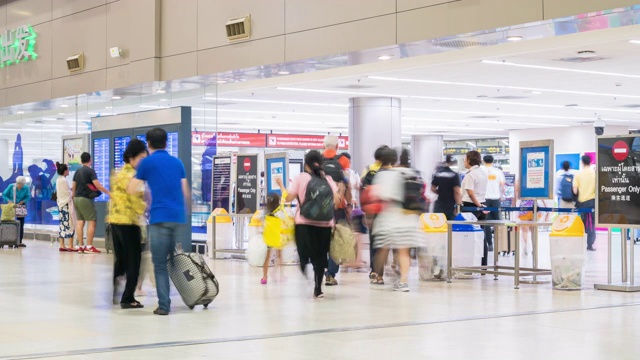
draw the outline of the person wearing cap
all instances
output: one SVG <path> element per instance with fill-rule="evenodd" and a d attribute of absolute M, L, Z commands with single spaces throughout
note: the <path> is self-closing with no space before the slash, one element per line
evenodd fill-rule
<path fill-rule="evenodd" d="M 16 179 L 16 183 L 11 185 L 6 188 L 2 195 L 4 199 L 7 203 L 25 207 L 31 198 L 29 187 L 26 186 L 26 178 L 23 176 L 18 176 Z M 23 244 L 25 217 L 23 216 L 17 216 L 17 220 L 20 226 L 19 247 L 27 247 Z"/>
<path fill-rule="evenodd" d="M 494 158 L 492 155 L 486 155 L 482 158 L 485 164 L 486 165 L 480 168 L 487 174 L 487 186 L 485 196 L 485 203 L 487 207 L 494 208 L 499 208 L 504 194 L 506 181 L 503 171 L 493 166 Z M 493 251 L 492 230 L 492 226 L 484 226 L 484 240 L 489 252 Z M 500 211 L 490 211 L 487 215 L 487 220 L 501 220 Z"/>
<path fill-rule="evenodd" d="M 451 169 L 451 165 L 455 164 L 455 161 L 451 155 L 447 155 L 444 163 L 437 170 L 432 179 L 431 187 L 431 191 L 438 195 L 438 198 L 435 203 L 433 212 L 445 214 L 447 220 L 453 220 L 455 216 L 455 205 L 461 202 L 460 183 L 460 178 L 458 174 Z"/>

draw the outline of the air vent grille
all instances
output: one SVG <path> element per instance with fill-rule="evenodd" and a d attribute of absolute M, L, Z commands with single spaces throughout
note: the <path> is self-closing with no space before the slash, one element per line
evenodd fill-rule
<path fill-rule="evenodd" d="M 352 85 L 338 86 L 335 88 L 352 89 L 366 89 L 375 88 L 376 86 L 369 85 L 355 84 L 350 84 Z"/>
<path fill-rule="evenodd" d="M 75 55 L 71 56 L 66 59 L 67 63 L 68 70 L 73 73 L 74 72 L 78 72 L 83 70 L 84 66 L 84 53 L 80 53 Z"/>
<path fill-rule="evenodd" d="M 247 16 L 230 20 L 225 24 L 226 28 L 227 37 L 229 41 L 235 41 L 240 40 L 247 39 L 251 37 L 251 15 Z"/>
<path fill-rule="evenodd" d="M 558 61 L 569 62 L 574 63 L 584 63 L 598 61 L 604 60 L 607 58 L 597 56 L 594 56 L 590 57 L 570 57 L 558 59 L 555 60 Z"/>
<path fill-rule="evenodd" d="M 459 49 L 479 47 L 483 46 L 487 46 L 487 43 L 472 41 L 467 40 L 453 39 L 455 40 L 450 40 L 438 42 L 433 44 L 434 46 Z"/>

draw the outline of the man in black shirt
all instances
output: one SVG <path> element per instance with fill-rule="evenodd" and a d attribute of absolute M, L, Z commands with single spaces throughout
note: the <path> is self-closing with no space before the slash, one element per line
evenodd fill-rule
<path fill-rule="evenodd" d="M 439 168 L 433 176 L 431 191 L 439 195 L 435 204 L 434 211 L 436 213 L 442 213 L 446 215 L 447 220 L 453 220 L 455 216 L 454 209 L 456 204 L 461 203 L 461 194 L 460 189 L 461 185 L 459 175 L 450 168 L 451 165 L 455 164 L 455 161 L 451 155 L 447 155 L 443 166 Z"/>

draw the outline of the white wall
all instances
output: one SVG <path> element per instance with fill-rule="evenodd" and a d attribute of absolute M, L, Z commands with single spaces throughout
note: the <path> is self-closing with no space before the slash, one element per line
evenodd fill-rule
<path fill-rule="evenodd" d="M 575 153 L 594 152 L 596 148 L 595 142 L 596 138 L 593 127 L 590 123 L 589 125 L 577 127 L 555 128 L 547 128 L 520 130 L 513 130 L 509 132 L 510 155 L 510 162 L 512 172 L 517 174 L 520 167 L 519 150 L 519 144 L 521 141 L 544 140 L 554 140 L 554 162 L 555 160 L 555 154 L 564 154 Z M 629 128 L 622 126 L 606 126 L 604 135 L 620 135 L 629 133 Z M 555 163 L 553 167 L 555 170 Z"/>

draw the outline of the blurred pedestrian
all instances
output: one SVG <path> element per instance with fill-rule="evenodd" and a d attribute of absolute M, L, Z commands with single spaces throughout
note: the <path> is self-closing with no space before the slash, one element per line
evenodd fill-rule
<path fill-rule="evenodd" d="M 451 169 L 451 167 L 456 162 L 451 155 L 447 155 L 443 164 L 434 175 L 431 185 L 431 191 L 438 195 L 434 208 L 434 212 L 445 214 L 447 220 L 453 220 L 455 216 L 455 205 L 461 203 L 461 195 L 460 188 L 461 186 L 459 174 Z"/>

